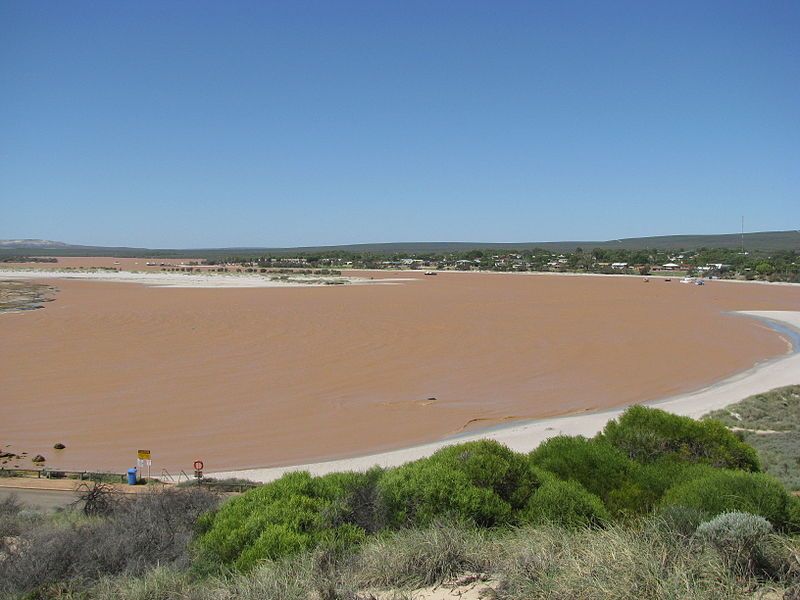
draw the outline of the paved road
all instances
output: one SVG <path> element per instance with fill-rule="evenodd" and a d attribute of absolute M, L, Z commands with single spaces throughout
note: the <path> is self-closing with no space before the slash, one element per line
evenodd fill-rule
<path fill-rule="evenodd" d="M 43 510 L 53 510 L 57 508 L 65 507 L 72 503 L 76 498 L 74 491 L 53 490 L 19 489 L 6 487 L 0 487 L 0 502 L 13 494 L 19 501 L 26 505 Z"/>

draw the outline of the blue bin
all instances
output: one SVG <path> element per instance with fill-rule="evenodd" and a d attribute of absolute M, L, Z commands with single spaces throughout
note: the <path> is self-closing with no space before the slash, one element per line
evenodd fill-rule
<path fill-rule="evenodd" d="M 130 468 L 127 472 L 127 480 L 129 485 L 136 485 L 137 483 L 137 469 L 135 468 Z"/>

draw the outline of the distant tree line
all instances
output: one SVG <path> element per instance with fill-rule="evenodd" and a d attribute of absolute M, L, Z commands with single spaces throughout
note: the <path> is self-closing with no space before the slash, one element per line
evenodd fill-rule
<path fill-rule="evenodd" d="M 379 253 L 341 250 L 302 252 L 289 256 L 284 253 L 231 256 L 208 258 L 206 264 L 230 264 L 255 268 L 298 268 L 309 269 L 332 268 L 388 269 L 427 269 L 505 271 L 564 271 L 573 272 L 646 274 L 669 268 L 691 275 L 774 281 L 800 282 L 800 253 L 797 249 L 770 252 L 723 248 L 701 248 L 693 250 L 625 249 L 594 248 L 584 249 L 579 247 L 572 252 L 555 252 L 539 248 L 509 249 L 472 249 L 463 251 Z"/>
<path fill-rule="evenodd" d="M 56 263 L 58 262 L 57 258 L 51 257 L 42 257 L 20 256 L 0 256 L 0 263 L 29 263 L 27 262 L 36 263 Z"/>

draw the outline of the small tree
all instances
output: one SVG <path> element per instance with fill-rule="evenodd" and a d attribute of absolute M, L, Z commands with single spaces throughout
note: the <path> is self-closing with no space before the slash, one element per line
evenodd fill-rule
<path fill-rule="evenodd" d="M 104 515 L 110 514 L 116 506 L 118 499 L 117 493 L 111 485 L 106 483 L 96 481 L 91 483 L 82 483 L 76 489 L 79 498 L 73 504 L 83 504 L 83 511 L 87 516 Z"/>

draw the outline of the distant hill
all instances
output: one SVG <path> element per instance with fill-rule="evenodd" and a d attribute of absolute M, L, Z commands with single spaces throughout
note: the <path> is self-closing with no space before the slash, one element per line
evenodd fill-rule
<path fill-rule="evenodd" d="M 0 248 L 7 249 L 33 249 L 46 249 L 69 248 L 71 245 L 61 242 L 37 239 L 11 239 L 7 240 L 0 240 Z"/>
<path fill-rule="evenodd" d="M 739 248 L 742 243 L 742 234 L 715 234 L 711 235 L 677 235 L 618 239 L 614 240 L 504 243 L 478 242 L 404 242 L 282 248 L 268 247 L 242 247 L 195 249 L 158 249 L 70 245 L 62 242 L 34 239 L 0 240 L 0 255 L 33 254 L 44 256 L 182 257 L 212 257 L 237 255 L 242 256 L 264 254 L 297 254 L 342 251 L 381 254 L 464 251 L 474 249 L 494 248 L 508 250 L 537 248 L 559 252 L 572 251 L 579 247 L 586 249 L 600 248 L 678 250 L 694 250 L 700 248 Z M 744 248 L 749 251 L 771 252 L 782 250 L 800 250 L 800 230 L 744 233 Z"/>

